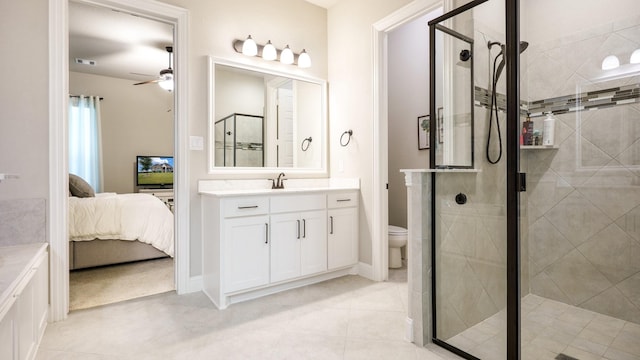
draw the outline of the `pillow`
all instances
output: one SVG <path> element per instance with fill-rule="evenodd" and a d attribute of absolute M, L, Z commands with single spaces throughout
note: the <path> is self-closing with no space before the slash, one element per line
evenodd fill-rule
<path fill-rule="evenodd" d="M 93 188 L 86 181 L 80 177 L 74 174 L 69 174 L 69 190 L 72 195 L 76 197 L 95 197 L 95 192 Z"/>

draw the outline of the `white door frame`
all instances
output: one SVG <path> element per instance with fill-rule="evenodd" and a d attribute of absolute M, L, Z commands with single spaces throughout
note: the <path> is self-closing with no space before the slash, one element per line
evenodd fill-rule
<path fill-rule="evenodd" d="M 373 128 L 374 136 L 373 143 L 374 153 L 373 186 L 374 190 L 373 207 L 374 223 L 373 234 L 373 280 L 382 281 L 388 280 L 388 191 L 385 187 L 388 182 L 388 49 L 387 45 L 389 33 L 398 27 L 413 20 L 442 6 L 442 0 L 415 0 L 384 18 L 373 24 L 373 89 L 374 93 Z M 425 27 L 425 32 L 429 29 Z"/>
<path fill-rule="evenodd" d="M 50 302 L 49 321 L 65 320 L 69 310 L 69 269 L 68 246 L 68 183 L 67 124 L 68 82 L 69 75 L 68 66 L 68 5 L 70 0 L 49 0 L 49 174 L 49 186 L 48 227 L 50 251 Z M 188 107 L 188 11 L 182 8 L 152 0 L 76 0 L 81 2 L 129 12 L 166 22 L 174 25 L 174 69 L 176 76 L 174 103 L 174 147 L 176 163 L 174 176 L 175 206 L 175 271 L 176 289 L 179 294 L 196 290 L 190 283 L 189 271 L 190 267 L 189 204 Z"/>

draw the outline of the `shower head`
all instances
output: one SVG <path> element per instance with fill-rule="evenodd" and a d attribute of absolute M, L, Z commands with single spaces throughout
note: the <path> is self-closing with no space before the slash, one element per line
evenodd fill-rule
<path fill-rule="evenodd" d="M 495 80 L 497 82 L 502 71 L 505 65 L 504 53 L 506 48 L 504 44 L 500 44 L 501 50 L 499 54 L 495 57 L 502 55 L 504 57 L 503 58 L 497 68 Z M 521 54 L 528 48 L 529 44 L 529 43 L 525 41 L 521 41 L 520 44 L 520 54 Z"/>

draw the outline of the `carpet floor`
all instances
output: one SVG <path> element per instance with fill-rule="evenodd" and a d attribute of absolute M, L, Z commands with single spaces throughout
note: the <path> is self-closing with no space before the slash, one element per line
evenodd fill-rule
<path fill-rule="evenodd" d="M 174 260 L 170 258 L 159 259 L 81 270 L 70 271 L 70 310 L 76 310 L 88 308 L 175 290 L 174 277 Z"/>

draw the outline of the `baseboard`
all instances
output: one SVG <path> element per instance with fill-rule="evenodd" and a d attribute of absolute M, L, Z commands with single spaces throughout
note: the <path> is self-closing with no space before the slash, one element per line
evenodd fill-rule
<path fill-rule="evenodd" d="M 405 339 L 408 341 L 413 343 L 414 341 L 413 325 L 413 321 L 411 318 L 407 317 L 405 320 Z"/>
<path fill-rule="evenodd" d="M 372 265 L 360 262 L 358 265 L 358 275 L 368 279 L 376 281 L 375 280 L 373 274 L 373 267 Z"/>
<path fill-rule="evenodd" d="M 193 276 L 188 279 L 188 282 L 184 292 L 182 293 L 184 294 L 198 292 L 203 290 L 203 279 L 202 275 L 197 275 L 199 276 Z"/>

